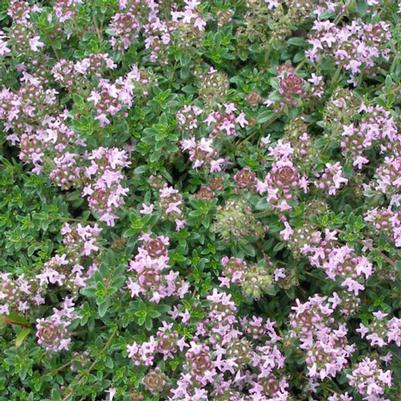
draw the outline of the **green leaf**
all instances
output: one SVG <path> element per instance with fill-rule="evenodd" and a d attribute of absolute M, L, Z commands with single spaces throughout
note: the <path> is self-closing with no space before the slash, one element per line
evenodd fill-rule
<path fill-rule="evenodd" d="M 30 328 L 23 328 L 18 334 L 16 337 L 15 342 L 16 349 L 17 348 L 19 348 L 22 344 L 26 338 L 32 331 L 32 329 Z"/>
<path fill-rule="evenodd" d="M 265 110 L 258 114 L 257 119 L 257 123 L 261 124 L 273 119 L 274 113 L 270 110 Z"/>
<path fill-rule="evenodd" d="M 301 37 L 293 37 L 289 39 L 288 38 L 287 43 L 298 47 L 303 47 L 307 45 L 305 38 Z"/>
<path fill-rule="evenodd" d="M 145 322 L 145 328 L 149 331 L 151 330 L 153 326 L 153 322 L 151 318 L 147 318 Z"/>
<path fill-rule="evenodd" d="M 9 324 L 13 324 L 14 323 L 18 325 L 27 325 L 30 323 L 24 317 L 20 315 L 15 312 L 12 312 L 7 315 L 0 315 L 0 320 L 1 320 L 5 323 Z"/>
<path fill-rule="evenodd" d="M 104 317 L 108 310 L 110 306 L 110 300 L 108 299 L 107 298 L 104 302 L 98 305 L 98 313 L 101 318 Z"/>

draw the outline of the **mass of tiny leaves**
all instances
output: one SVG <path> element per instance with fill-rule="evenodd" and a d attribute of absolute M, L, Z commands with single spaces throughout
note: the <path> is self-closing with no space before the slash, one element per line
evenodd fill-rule
<path fill-rule="evenodd" d="M 401 2 L 388 0 L 0 0 L 0 401 L 401 401 Z"/>

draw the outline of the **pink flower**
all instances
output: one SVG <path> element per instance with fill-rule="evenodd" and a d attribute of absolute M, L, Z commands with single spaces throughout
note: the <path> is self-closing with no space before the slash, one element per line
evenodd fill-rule
<path fill-rule="evenodd" d="M 32 51 L 36 52 L 40 50 L 40 49 L 44 47 L 44 43 L 40 41 L 40 37 L 38 36 L 36 36 L 29 40 L 29 44 Z"/>
<path fill-rule="evenodd" d="M 284 221 L 284 223 L 285 229 L 280 232 L 280 234 L 284 241 L 289 241 L 293 233 L 293 230 L 287 221 Z"/>
<path fill-rule="evenodd" d="M 10 50 L 7 46 L 7 44 L 5 40 L 4 41 L 5 37 L 2 31 L 0 29 L 0 56 L 3 57 L 10 53 Z"/>
<path fill-rule="evenodd" d="M 352 292 L 355 294 L 353 295 L 358 295 L 360 291 L 364 290 L 366 288 L 361 284 L 357 282 L 357 281 L 350 278 L 346 278 L 342 283 L 341 286 L 346 287 L 348 291 Z"/>
<path fill-rule="evenodd" d="M 243 112 L 241 112 L 236 119 L 236 122 L 242 127 L 240 128 L 244 128 L 247 124 L 248 126 L 248 121 L 246 120 L 245 115 Z"/>
<path fill-rule="evenodd" d="M 144 203 L 142 203 L 142 209 L 140 211 L 141 214 L 147 215 L 152 213 L 154 209 L 154 205 L 152 204 L 148 206 Z"/>

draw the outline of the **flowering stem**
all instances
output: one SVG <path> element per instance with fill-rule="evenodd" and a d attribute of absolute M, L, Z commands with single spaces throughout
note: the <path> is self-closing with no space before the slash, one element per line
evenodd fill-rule
<path fill-rule="evenodd" d="M 70 397 L 74 391 L 71 387 L 75 385 L 75 384 L 80 385 L 81 385 L 85 375 L 88 375 L 95 366 L 98 361 L 98 357 L 89 367 L 89 368 L 80 374 L 79 377 L 78 381 L 75 383 L 73 380 L 68 387 L 68 392 L 62 400 L 63 401 L 67 401 Z M 100 349 L 99 355 L 103 354 L 106 349 L 110 346 L 111 342 L 117 332 L 118 328 L 119 327 L 115 327 L 107 341 L 101 350 Z M 86 398 L 84 397 L 80 399 L 80 401 Z"/>
<path fill-rule="evenodd" d="M 344 11 L 339 13 L 333 22 L 336 25 L 344 18 L 345 14 L 345 9 L 346 11 L 351 4 L 353 0 L 348 0 L 344 6 Z"/>
<path fill-rule="evenodd" d="M 265 217 L 270 215 L 271 214 L 271 210 L 269 209 L 267 209 L 259 213 L 254 213 L 254 217 L 259 218 Z"/>
<path fill-rule="evenodd" d="M 396 265 L 396 263 L 386 255 L 382 252 L 380 252 L 380 256 L 388 263 L 392 265 L 394 268 Z"/>
<path fill-rule="evenodd" d="M 235 148 L 236 150 L 242 146 L 245 142 L 247 142 L 255 135 L 260 131 L 256 130 L 248 136 L 246 137 L 242 140 L 236 143 Z M 276 113 L 272 115 L 272 116 L 268 121 L 264 122 L 264 124 L 269 123 L 267 124 L 271 124 L 277 120 L 281 115 L 281 113 Z"/>
<path fill-rule="evenodd" d="M 400 363 L 401 361 L 401 357 L 395 353 L 396 352 L 391 351 L 391 354 L 396 357 L 396 358 Z"/>
<path fill-rule="evenodd" d="M 93 16 L 93 22 L 96 33 L 100 41 L 101 39 L 102 41 L 102 33 L 101 29 L 99 29 L 96 18 L 97 17 Z"/>
<path fill-rule="evenodd" d="M 298 72 L 305 64 L 307 60 L 308 59 L 303 59 L 297 66 L 295 69 L 295 72 Z"/>
<path fill-rule="evenodd" d="M 19 322 L 17 322 L 9 318 L 5 317 L 3 317 L 3 322 L 6 324 L 16 325 L 22 327 L 26 328 L 30 328 L 30 325 L 25 323 Z"/>
<path fill-rule="evenodd" d="M 54 369 L 50 372 L 51 377 L 52 376 L 56 373 L 66 368 L 72 364 L 77 358 L 72 358 L 70 361 Z"/>

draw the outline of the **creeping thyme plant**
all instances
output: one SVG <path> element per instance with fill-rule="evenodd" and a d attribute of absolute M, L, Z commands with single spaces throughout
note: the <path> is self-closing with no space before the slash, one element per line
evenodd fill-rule
<path fill-rule="evenodd" d="M 401 2 L 390 0 L 0 0 L 0 401 L 401 401 Z"/>

